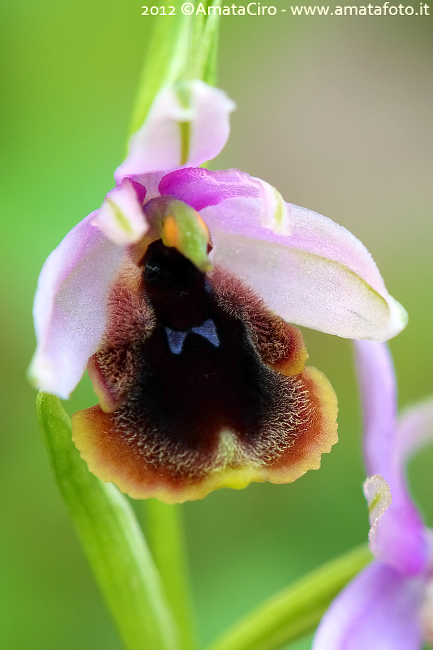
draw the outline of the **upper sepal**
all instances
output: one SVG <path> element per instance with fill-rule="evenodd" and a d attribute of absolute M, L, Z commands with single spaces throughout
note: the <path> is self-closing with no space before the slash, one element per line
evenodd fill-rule
<path fill-rule="evenodd" d="M 172 170 L 186 165 L 196 167 L 215 157 L 225 145 L 229 135 L 229 116 L 236 106 L 222 90 L 214 88 L 199 80 L 194 80 L 163 88 L 158 94 L 143 125 L 130 139 L 128 154 L 126 159 L 115 172 L 115 178 L 118 183 L 126 176 L 143 174 L 150 172 Z"/>

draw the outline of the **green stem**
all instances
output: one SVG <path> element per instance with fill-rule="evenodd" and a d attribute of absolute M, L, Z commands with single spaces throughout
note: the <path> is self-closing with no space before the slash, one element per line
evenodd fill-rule
<path fill-rule="evenodd" d="M 159 577 L 135 516 L 127 500 L 114 485 L 103 482 L 91 474 L 72 441 L 71 421 L 55 396 L 39 393 L 37 401 L 38 420 L 57 482 L 72 519 L 75 529 L 105 600 L 128 650 L 176 650 L 177 646 L 173 621 L 165 600 Z"/>
<path fill-rule="evenodd" d="M 145 502 L 147 526 L 147 538 L 164 587 L 166 597 L 178 628 L 179 645 L 182 650 L 193 650 L 196 646 L 195 627 L 193 623 L 193 613 L 187 567 L 186 548 L 182 522 L 182 514 L 179 505 L 171 505 L 163 503 L 155 499 L 150 499 Z"/>
<path fill-rule="evenodd" d="M 322 566 L 279 593 L 254 610 L 220 637 L 206 650 L 277 650 L 314 630 L 330 603 L 341 590 L 372 558 L 367 546 L 362 546 Z"/>

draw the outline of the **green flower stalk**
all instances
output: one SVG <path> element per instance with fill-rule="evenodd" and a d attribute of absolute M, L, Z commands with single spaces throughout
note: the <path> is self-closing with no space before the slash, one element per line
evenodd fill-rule
<path fill-rule="evenodd" d="M 165 504 L 156 499 L 149 499 L 144 502 L 146 514 L 146 527 L 149 546 L 164 587 L 164 591 L 178 629 L 179 650 L 194 650 L 197 645 L 197 637 L 189 581 L 187 561 L 186 542 L 183 530 L 181 506 L 173 504 Z"/>

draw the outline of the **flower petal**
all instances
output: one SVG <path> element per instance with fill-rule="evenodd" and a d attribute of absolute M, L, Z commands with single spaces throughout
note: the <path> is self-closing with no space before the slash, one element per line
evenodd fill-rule
<path fill-rule="evenodd" d="M 234 273 L 263 298 L 271 309 L 288 321 L 348 338 L 385 340 L 397 334 L 406 325 L 406 312 L 387 292 L 376 265 L 367 250 L 349 231 L 317 213 L 292 205 L 290 207 L 294 228 L 291 236 L 279 235 L 261 225 L 259 211 L 251 198 L 232 198 L 205 209 L 200 213 L 209 227 L 214 245 L 210 259 Z"/>
<path fill-rule="evenodd" d="M 287 235 L 291 233 L 292 225 L 290 210 L 279 192 L 266 182 L 235 169 L 215 171 L 211 171 L 201 168 L 187 168 L 169 173 L 164 176 L 159 185 L 160 195 L 171 195 L 187 203 L 199 211 L 232 198 L 244 198 L 253 199 L 253 212 L 259 211 L 259 223 L 266 228 L 270 229 L 279 234 Z"/>
<path fill-rule="evenodd" d="M 394 492 L 394 481 L 395 467 L 394 463 L 396 440 L 397 418 L 397 390 L 395 374 L 391 356 L 387 345 L 379 342 L 369 341 L 362 341 L 354 343 L 355 355 L 355 362 L 360 390 L 363 415 L 364 437 L 364 457 L 368 475 L 382 474 L 390 486 L 392 493 Z"/>
<path fill-rule="evenodd" d="M 121 183 L 107 194 L 101 207 L 96 213 L 91 223 L 102 231 L 110 241 L 119 245 L 124 246 L 138 242 L 147 231 L 148 227 L 142 209 L 142 201 L 145 195 L 145 188 L 130 179 L 124 178 Z M 142 200 L 139 200 L 139 193 L 141 194 Z"/>
<path fill-rule="evenodd" d="M 185 165 L 198 166 L 216 156 L 225 145 L 229 134 L 229 115 L 236 106 L 223 91 L 212 87 L 199 80 L 195 80 L 172 87 L 165 87 L 158 94 L 143 125 L 130 139 L 128 155 L 126 159 L 114 173 L 117 183 L 126 176 L 158 171 L 172 170 Z"/>
<path fill-rule="evenodd" d="M 416 574 L 424 569 L 427 559 L 427 548 L 424 525 L 420 516 L 408 493 L 405 477 L 404 459 L 399 452 L 399 443 L 396 418 L 396 383 L 391 357 L 387 346 L 378 342 L 362 341 L 355 344 L 357 369 L 361 392 L 364 417 L 364 450 L 368 475 L 381 474 L 389 486 L 392 497 L 392 503 L 380 519 L 372 536 L 372 551 L 376 557 L 409 575 Z"/>
<path fill-rule="evenodd" d="M 392 568 L 379 562 L 374 562 L 355 577 L 349 584 L 335 599 L 321 621 L 313 642 L 312 650 L 422 650 L 422 632 L 418 614 L 422 596 L 422 584 L 420 580 L 407 579 Z"/>
<path fill-rule="evenodd" d="M 310 469 L 319 467 L 321 454 L 329 451 L 336 440 L 336 398 L 331 386 L 320 372 L 309 367 L 300 373 L 306 356 L 300 334 L 266 309 L 262 302 L 236 279 L 217 269 L 205 276 L 174 249 L 168 249 L 155 241 L 146 251 L 142 283 L 120 274 L 109 299 L 109 323 L 103 343 L 88 366 L 102 405 L 76 413 L 73 419 L 74 440 L 89 468 L 103 480 L 115 482 L 121 489 L 136 498 L 155 496 L 170 503 L 205 497 L 209 491 L 222 487 L 242 488 L 252 481 L 291 482 Z"/>
<path fill-rule="evenodd" d="M 72 229 L 47 259 L 40 274 L 33 309 L 37 342 L 37 349 L 29 371 L 31 381 L 40 389 L 67 399 L 81 378 L 89 358 L 95 351 L 100 343 L 104 331 L 106 314 L 106 299 L 112 281 L 124 255 L 124 249 L 110 242 L 101 231 L 90 224 L 96 213 L 92 213 Z"/>

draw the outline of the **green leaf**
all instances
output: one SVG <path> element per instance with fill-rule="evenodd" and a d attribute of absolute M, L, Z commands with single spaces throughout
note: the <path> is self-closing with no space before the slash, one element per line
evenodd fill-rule
<path fill-rule="evenodd" d="M 75 529 L 104 598 L 128 650 L 175 650 L 177 646 L 172 618 L 163 595 L 159 577 L 137 521 L 127 500 L 114 485 L 102 482 L 88 471 L 86 463 L 82 460 L 71 439 L 71 424 L 57 397 L 39 392 L 37 400 L 38 420 L 58 485 L 71 515 Z"/>
<path fill-rule="evenodd" d="M 298 581 L 273 597 L 254 610 L 220 637 L 207 650 L 278 650 L 315 629 L 326 610 L 334 598 L 349 581 L 372 559 L 367 546 L 362 546 L 324 565 Z"/>

